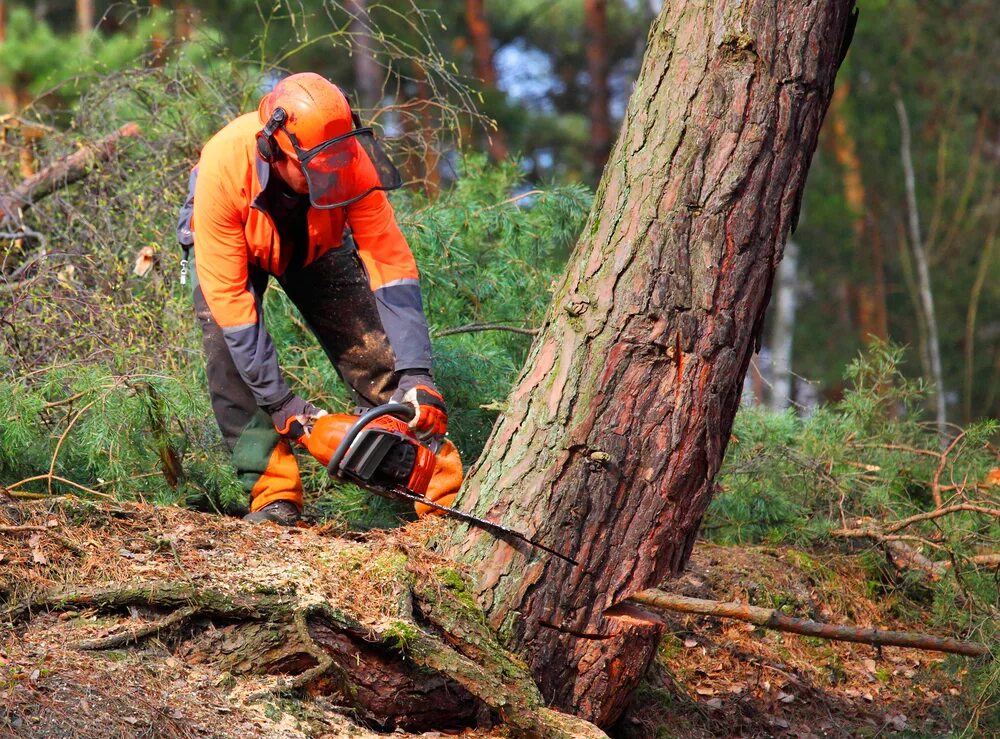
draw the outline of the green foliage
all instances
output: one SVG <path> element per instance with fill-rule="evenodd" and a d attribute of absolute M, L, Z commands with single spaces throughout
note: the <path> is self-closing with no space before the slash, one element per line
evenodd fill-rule
<path fill-rule="evenodd" d="M 131 32 L 106 35 L 99 32 L 83 35 L 78 33 L 58 34 L 46 22 L 35 17 L 28 8 L 15 6 L 10 9 L 5 39 L 0 45 L 0 86 L 13 89 L 30 99 L 44 94 L 65 104 L 74 99 L 86 85 L 86 80 L 131 65 L 140 55 L 149 50 L 151 38 L 163 33 L 168 21 L 166 13 L 154 12 L 140 18 Z"/>
<path fill-rule="evenodd" d="M 776 413 L 752 406 L 741 409 L 735 420 L 732 439 L 719 481 L 722 490 L 711 505 L 704 529 L 711 537 L 723 542 L 746 543 L 765 541 L 814 542 L 846 520 L 894 520 L 931 508 L 934 479 L 941 485 L 982 480 L 995 463 L 995 455 L 986 444 L 999 428 L 994 420 L 966 426 L 939 473 L 939 448 L 936 430 L 923 421 L 919 411 L 924 392 L 921 383 L 908 380 L 899 370 L 903 352 L 897 347 L 875 345 L 869 354 L 858 358 L 846 369 L 845 378 L 850 384 L 841 402 L 819 408 L 803 418 L 792 411 Z M 959 540 L 970 534 L 971 520 L 957 518 L 949 524 L 949 534 Z"/>
<path fill-rule="evenodd" d="M 30 491 L 46 491 L 50 482 L 43 478 L 52 470 L 51 490 L 56 493 L 93 494 L 165 504 L 185 504 L 233 509 L 242 504 L 244 494 L 225 459 L 218 435 L 204 411 L 199 388 L 191 388 L 178 378 L 154 371 L 113 376 L 102 365 L 81 363 L 52 367 L 22 378 L 0 377 L 0 478 L 6 487 L 34 477 L 43 477 L 19 488 Z M 174 466 L 174 460 L 183 460 L 183 466 Z"/>
<path fill-rule="evenodd" d="M 1000 603 L 995 569 L 977 566 L 970 557 L 993 550 L 1000 537 L 1000 518 L 968 509 L 899 525 L 910 517 L 936 511 L 935 489 L 945 506 L 967 504 L 1000 511 L 1000 489 L 981 484 L 989 470 L 997 465 L 997 454 L 989 441 L 997 436 L 998 423 L 988 420 L 956 430 L 944 449 L 934 426 L 921 420 L 922 385 L 905 378 L 899 368 L 903 353 L 896 347 L 875 345 L 870 353 L 853 361 L 844 375 L 850 384 L 841 401 L 801 417 L 792 412 L 776 413 L 748 406 L 738 412 L 726 460 L 719 478 L 720 490 L 710 507 L 702 530 L 707 537 L 725 543 L 789 542 L 799 545 L 851 547 L 859 551 L 872 597 L 898 597 L 899 617 L 910 619 L 918 608 L 940 629 L 963 632 L 987 644 L 998 644 L 996 617 Z M 996 727 L 995 707 L 998 693 L 994 666 L 968 670 L 969 696 L 979 696 L 971 727 Z M 844 537 L 838 530 L 886 532 L 894 523 L 901 526 L 891 532 L 938 571 L 889 565 L 878 536 Z"/>

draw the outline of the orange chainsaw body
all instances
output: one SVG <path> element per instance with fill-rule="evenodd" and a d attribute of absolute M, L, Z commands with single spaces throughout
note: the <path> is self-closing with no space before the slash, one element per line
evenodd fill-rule
<path fill-rule="evenodd" d="M 351 445 L 337 473 L 356 480 L 360 483 L 390 487 L 397 484 L 420 496 L 425 496 L 435 468 L 435 455 L 430 449 L 420 443 L 405 422 L 392 416 L 382 416 L 369 422 Z M 358 420 L 358 416 L 347 414 L 327 414 L 316 419 L 309 434 L 302 439 L 310 454 L 325 466 L 329 466 L 332 455 L 346 435 Z"/>

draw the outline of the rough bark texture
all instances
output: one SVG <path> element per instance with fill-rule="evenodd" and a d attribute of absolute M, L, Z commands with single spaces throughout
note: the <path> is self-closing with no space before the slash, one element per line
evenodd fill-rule
<path fill-rule="evenodd" d="M 478 569 L 478 595 L 491 620 L 528 661 L 547 700 L 605 726 L 618 716 L 653 656 L 662 626 L 635 616 L 606 618 L 604 610 L 680 571 L 687 561 L 725 450 L 745 371 L 761 332 L 764 311 L 783 244 L 796 218 L 808 166 L 832 91 L 853 1 L 675 0 L 666 3 L 650 34 L 645 60 L 620 135 L 596 195 L 593 210 L 524 371 L 459 502 L 462 508 L 515 526 L 580 560 L 578 568 L 536 551 L 516 550 L 478 531 L 459 531 L 449 549 Z"/>

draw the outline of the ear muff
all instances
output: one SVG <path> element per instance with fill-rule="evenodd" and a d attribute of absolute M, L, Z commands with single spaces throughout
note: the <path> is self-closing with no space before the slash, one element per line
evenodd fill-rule
<path fill-rule="evenodd" d="M 281 158 L 282 152 L 274 137 L 275 132 L 287 121 L 287 112 L 282 108 L 277 106 L 272 113 L 264 128 L 256 134 L 256 142 L 258 154 L 266 162 L 271 163 Z"/>

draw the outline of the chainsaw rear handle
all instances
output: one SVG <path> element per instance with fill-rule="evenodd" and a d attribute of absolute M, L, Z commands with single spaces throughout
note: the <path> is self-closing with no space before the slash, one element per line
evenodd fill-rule
<path fill-rule="evenodd" d="M 388 415 L 393 415 L 407 422 L 415 418 L 416 412 L 411 405 L 399 403 L 387 403 L 369 409 L 359 417 L 345 434 L 343 438 L 333 453 L 327 466 L 328 472 L 335 477 L 339 477 L 341 463 L 345 455 L 364 428 L 375 419 Z"/>

